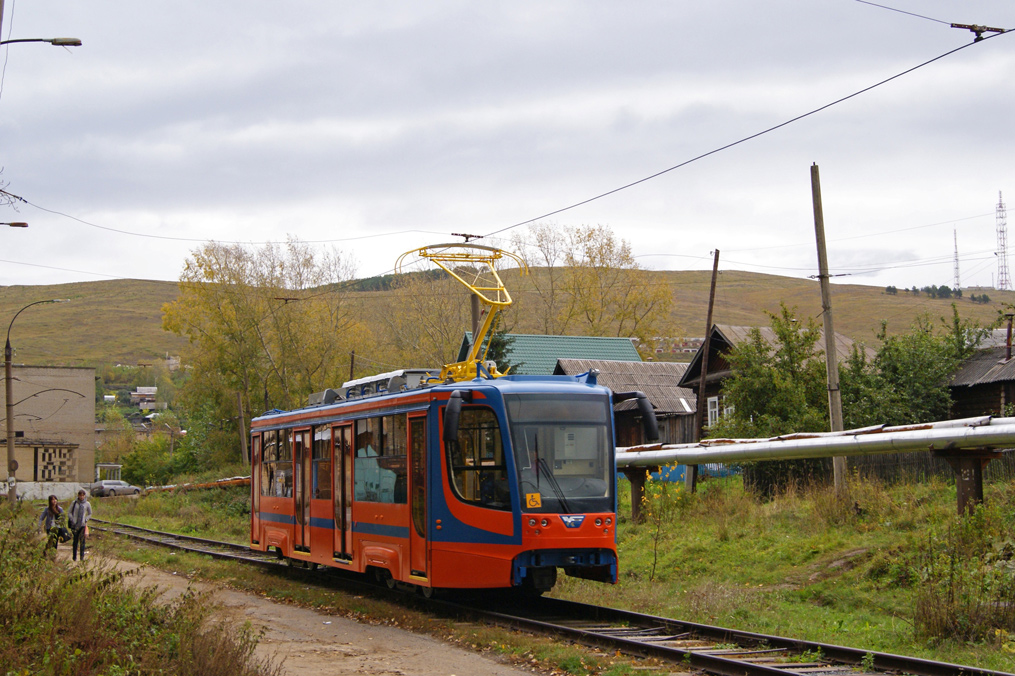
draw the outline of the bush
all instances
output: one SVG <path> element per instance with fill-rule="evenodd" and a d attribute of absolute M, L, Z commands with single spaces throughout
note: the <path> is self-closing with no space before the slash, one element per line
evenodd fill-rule
<path fill-rule="evenodd" d="M 1012 535 L 1012 515 L 1000 515 L 997 509 L 980 506 L 973 515 L 953 521 L 944 536 L 931 536 L 923 548 L 919 573 L 920 582 L 915 599 L 914 624 L 917 636 L 924 639 L 952 639 L 962 641 L 991 641 L 998 637 L 1015 634 L 1015 539 Z"/>
<path fill-rule="evenodd" d="M 36 535 L 35 515 L 22 507 L 14 511 L 0 505 L 0 662 L 6 673 L 52 675 L 132 674 L 157 673 L 169 676 L 280 675 L 280 668 L 252 656 L 257 641 L 249 627 L 237 628 L 206 622 L 210 609 L 204 597 L 189 593 L 170 605 L 157 603 L 158 589 L 127 584 L 124 573 L 94 562 L 71 569 L 44 553 L 43 542 Z"/>

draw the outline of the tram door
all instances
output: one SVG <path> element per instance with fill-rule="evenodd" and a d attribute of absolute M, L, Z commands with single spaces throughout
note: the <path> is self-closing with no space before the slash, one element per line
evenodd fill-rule
<path fill-rule="evenodd" d="M 291 433 L 294 477 L 293 489 L 295 522 L 294 549 L 309 553 L 311 544 L 310 527 L 311 471 L 312 453 L 310 439 L 310 430 L 299 430 Z"/>
<path fill-rule="evenodd" d="M 352 560 L 352 530 L 351 507 L 353 494 L 352 475 L 352 453 L 351 446 L 352 424 L 343 424 L 332 427 L 333 441 L 333 463 L 334 481 L 332 494 L 334 503 L 334 558 L 344 560 Z"/>
<path fill-rule="evenodd" d="M 428 578 L 427 551 L 426 547 L 427 537 L 427 469 L 426 444 L 426 414 L 409 418 L 409 443 L 411 516 L 412 524 L 409 543 L 411 576 Z"/>
<path fill-rule="evenodd" d="M 260 531 L 259 504 L 259 500 L 261 492 L 261 434 L 252 436 L 251 451 L 251 541 L 255 544 L 259 544 Z"/>

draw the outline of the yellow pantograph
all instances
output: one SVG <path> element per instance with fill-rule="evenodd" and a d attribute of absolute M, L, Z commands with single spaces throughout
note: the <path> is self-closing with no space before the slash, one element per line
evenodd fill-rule
<path fill-rule="evenodd" d="M 493 327 L 494 318 L 499 311 L 511 305 L 512 300 L 496 269 L 496 264 L 503 259 L 508 259 L 518 264 L 520 273 L 525 274 L 528 270 L 523 260 L 514 253 L 495 248 L 466 242 L 432 245 L 412 250 L 401 255 L 396 263 L 395 270 L 401 274 L 403 263 L 407 257 L 414 255 L 432 262 L 444 270 L 473 293 L 486 308 L 485 318 L 480 328 L 473 337 L 471 348 L 465 360 L 443 366 L 440 376 L 441 382 L 451 380 L 456 382 L 475 379 L 483 369 L 490 377 L 499 377 L 507 374 L 498 371 L 496 364 L 486 363 L 489 341 L 484 348 L 484 342 Z"/>

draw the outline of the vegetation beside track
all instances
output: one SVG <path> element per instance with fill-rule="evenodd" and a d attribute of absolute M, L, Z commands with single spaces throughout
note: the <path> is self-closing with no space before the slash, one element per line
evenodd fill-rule
<path fill-rule="evenodd" d="M 1015 628 L 1012 624 L 1015 598 L 1004 599 L 1004 590 L 1015 591 L 1015 486 L 989 483 L 985 488 L 987 503 L 972 519 L 955 516 L 955 487 L 939 481 L 891 486 L 853 480 L 848 497 L 837 501 L 828 488 L 789 490 L 766 503 L 745 492 L 739 478 L 703 481 L 699 493 L 689 497 L 675 485 L 650 481 L 646 523 L 630 524 L 627 482 L 621 482 L 619 536 L 621 583 L 611 586 L 560 577 L 554 596 L 710 624 L 1015 672 Z M 397 624 L 483 650 L 492 650 L 513 660 L 574 674 L 623 673 L 630 667 L 625 662 L 497 629 L 434 621 L 430 616 L 376 600 L 311 588 L 296 578 L 242 568 L 237 565 L 132 546 L 123 555 L 162 567 L 335 613 Z M 96 500 L 96 516 L 142 526 L 244 542 L 248 534 L 245 488 L 149 495 L 139 500 Z"/>
<path fill-rule="evenodd" d="M 53 550 L 45 551 L 43 537 L 37 533 L 37 512 L 24 505 L 13 511 L 0 504 L 0 664 L 5 675 L 120 675 L 156 673 L 168 676 L 273 676 L 280 673 L 276 666 L 252 657 L 257 637 L 247 628 L 205 622 L 211 611 L 207 598 L 189 593 L 169 604 L 156 602 L 158 591 L 138 587 L 122 574 L 92 555 L 87 562 L 73 563 L 57 559 Z"/>
<path fill-rule="evenodd" d="M 885 487 L 875 482 L 852 480 L 848 495 L 837 500 L 829 487 L 788 490 L 764 502 L 745 491 L 739 477 L 706 480 L 696 495 L 689 496 L 676 485 L 649 481 L 645 523 L 630 524 L 628 482 L 621 482 L 618 546 L 621 564 L 620 583 L 612 588 L 562 577 L 554 596 L 697 622 L 1011 672 L 1015 671 L 1015 485 L 995 484 L 985 486 L 986 503 L 973 517 L 957 518 L 955 486 L 939 481 Z"/>

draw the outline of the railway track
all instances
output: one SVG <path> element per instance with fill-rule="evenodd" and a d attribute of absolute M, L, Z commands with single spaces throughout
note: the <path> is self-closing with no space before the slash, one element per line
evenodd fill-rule
<path fill-rule="evenodd" d="M 491 603 L 490 595 L 464 594 L 460 598 L 428 601 L 427 608 L 457 617 L 466 616 L 472 619 L 511 628 L 564 637 L 577 643 L 610 651 L 656 659 L 662 671 L 668 665 L 679 671 L 692 669 L 720 676 L 880 676 L 884 674 L 919 676 L 1015 676 L 1009 673 L 828 644 L 741 631 L 551 598 L 524 597 L 497 592 L 492 595 L 504 603 Z M 153 544 L 262 566 L 277 567 L 285 564 L 285 559 L 252 550 L 243 545 L 163 532 L 93 519 L 94 529 Z M 385 585 L 377 584 L 378 593 L 386 592 Z M 362 580 L 348 580 L 361 587 Z M 504 608 L 491 611 L 491 605 Z"/>
<path fill-rule="evenodd" d="M 164 532 L 92 518 L 89 522 L 91 530 L 118 535 L 134 540 L 156 545 L 210 556 L 214 558 L 232 560 L 250 564 L 274 567 L 284 564 L 285 560 L 274 555 L 252 550 L 246 545 L 218 541 L 191 536 Z"/>

